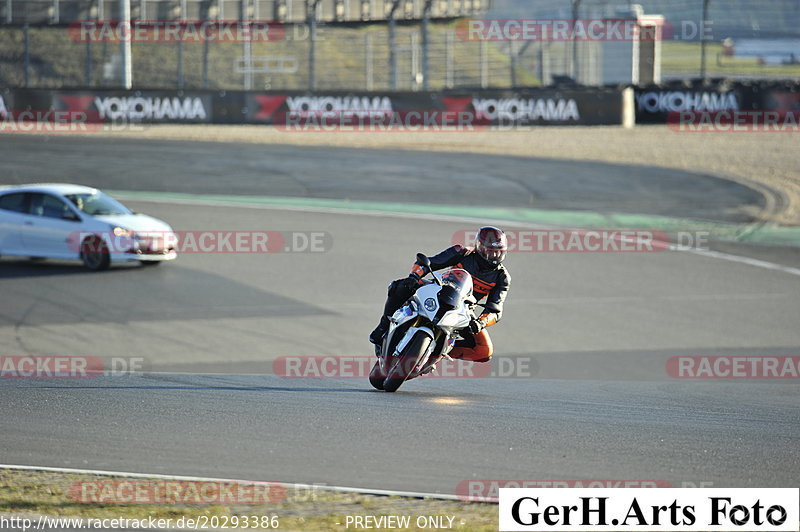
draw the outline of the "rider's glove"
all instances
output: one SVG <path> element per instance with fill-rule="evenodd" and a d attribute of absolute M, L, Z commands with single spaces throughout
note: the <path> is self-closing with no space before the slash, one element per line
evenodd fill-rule
<path fill-rule="evenodd" d="M 405 289 L 410 291 L 414 291 L 418 286 L 420 278 L 419 276 L 412 272 L 409 276 L 402 281 Z"/>
<path fill-rule="evenodd" d="M 485 328 L 485 323 L 479 318 L 473 318 L 470 322 L 468 328 L 472 334 L 477 334 Z"/>
<path fill-rule="evenodd" d="M 423 267 L 418 264 L 414 263 L 412 267 L 412 272 L 411 270 L 410 276 L 415 276 L 418 280 L 425 276 L 428 272 L 427 268 Z"/>

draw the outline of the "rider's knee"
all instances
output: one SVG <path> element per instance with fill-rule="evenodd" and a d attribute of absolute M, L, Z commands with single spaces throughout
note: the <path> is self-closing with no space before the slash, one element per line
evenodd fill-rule
<path fill-rule="evenodd" d="M 476 362 L 488 362 L 491 358 L 493 354 L 493 347 L 490 342 L 490 344 L 481 346 L 479 345 L 475 347 L 474 351 L 473 360 Z"/>
<path fill-rule="evenodd" d="M 486 335 L 486 338 L 482 338 L 480 333 L 475 336 L 475 346 L 469 348 L 465 347 L 461 348 L 456 348 L 453 352 L 453 358 L 457 358 L 473 362 L 486 362 L 490 361 L 493 354 L 493 346 L 491 341 Z"/>
<path fill-rule="evenodd" d="M 477 357 L 481 359 L 475 361 L 483 362 L 488 361 L 493 356 L 493 344 L 487 330 L 484 329 L 474 336 L 476 345 L 474 350 Z"/>

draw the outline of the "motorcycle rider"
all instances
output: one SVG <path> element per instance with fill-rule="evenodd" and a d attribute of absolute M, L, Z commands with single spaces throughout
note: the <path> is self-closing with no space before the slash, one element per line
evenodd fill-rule
<path fill-rule="evenodd" d="M 479 230 L 472 248 L 455 245 L 430 258 L 431 269 L 435 271 L 450 267 L 462 268 L 471 274 L 473 282 L 473 294 L 477 302 L 486 297 L 484 312 L 478 317 L 471 320 L 468 330 L 462 333 L 463 340 L 457 341 L 449 356 L 476 362 L 487 362 L 492 358 L 493 346 L 486 328 L 496 323 L 501 319 L 504 301 L 510 286 L 510 276 L 503 264 L 507 251 L 507 238 L 504 232 L 496 227 L 486 226 Z M 408 277 L 391 283 L 388 290 L 388 296 L 380 323 L 370 335 L 370 342 L 376 345 L 381 344 L 390 324 L 389 317 L 403 305 L 415 292 L 422 283 L 421 278 L 428 273 L 423 265 L 415 262 Z"/>

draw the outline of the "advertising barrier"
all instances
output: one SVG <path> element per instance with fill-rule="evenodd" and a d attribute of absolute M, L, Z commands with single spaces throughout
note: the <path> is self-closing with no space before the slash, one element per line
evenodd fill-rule
<path fill-rule="evenodd" d="M 551 88 L 519 90 L 481 90 L 448 93 L 428 92 L 357 92 L 335 91 L 313 93 L 296 91 L 259 92 L 233 91 L 206 91 L 62 89 L 12 89 L 0 92 L 4 105 L 0 110 L 44 110 L 80 112 L 100 122 L 169 123 L 266 124 L 280 126 L 314 125 L 324 118 L 325 123 L 364 123 L 366 118 L 370 124 L 386 126 L 425 123 L 441 124 L 451 122 L 471 126 L 562 125 L 609 125 L 622 124 L 622 89 L 573 88 L 566 90 Z"/>
<path fill-rule="evenodd" d="M 708 83 L 698 81 L 687 83 L 685 82 L 635 88 L 636 123 L 668 123 L 671 115 L 687 111 L 699 113 L 716 113 L 726 111 L 800 111 L 800 83 L 795 81 L 741 82 L 732 82 L 728 80 L 714 80 Z"/>
<path fill-rule="evenodd" d="M 354 116 L 396 115 L 406 116 L 410 113 L 439 113 L 443 117 L 463 114 L 470 118 L 470 123 L 476 126 L 549 125 L 609 125 L 620 124 L 622 119 L 622 91 L 615 89 L 528 89 L 519 91 L 483 91 L 448 93 L 348 93 L 344 92 L 316 93 L 246 93 L 247 122 L 274 124 L 294 123 L 298 116 L 306 118 L 326 115 L 345 119 Z"/>
<path fill-rule="evenodd" d="M 67 90 L 20 89 L 11 90 L 16 111 L 39 110 L 65 111 L 76 113 L 85 113 L 92 120 L 102 122 L 159 123 L 208 123 L 212 121 L 214 92 L 206 91 L 175 91 L 153 90 L 130 91 L 120 90 Z"/>
<path fill-rule="evenodd" d="M 61 111 L 86 115 L 88 122 L 145 124 L 170 123 L 259 124 L 272 125 L 290 131 L 325 129 L 335 130 L 390 129 L 426 130 L 436 126 L 452 126 L 457 129 L 498 128 L 532 125 L 619 125 L 623 123 L 624 88 L 571 87 L 567 88 L 550 87 L 509 90 L 480 90 L 448 92 L 250 91 L 75 89 L 0 89 L 0 117 L 25 111 Z M 728 80 L 714 80 L 708 83 L 686 82 L 635 88 L 636 123 L 669 123 L 670 117 L 682 112 L 714 113 L 730 111 L 800 111 L 800 82 L 732 82 Z"/>

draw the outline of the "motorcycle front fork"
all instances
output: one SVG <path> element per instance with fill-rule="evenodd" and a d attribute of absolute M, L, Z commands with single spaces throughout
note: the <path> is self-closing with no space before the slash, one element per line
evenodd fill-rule
<path fill-rule="evenodd" d="M 430 356 L 419 372 L 419 375 L 424 375 L 429 373 L 434 370 L 436 365 L 443 359 L 452 361 L 448 354 L 452 349 L 455 339 L 448 339 L 444 337 L 445 333 L 441 330 L 437 329 L 435 333 L 433 345 L 438 347 L 440 340 L 443 346 L 439 349 L 434 348 L 435 351 L 441 351 L 441 354 Z"/>

